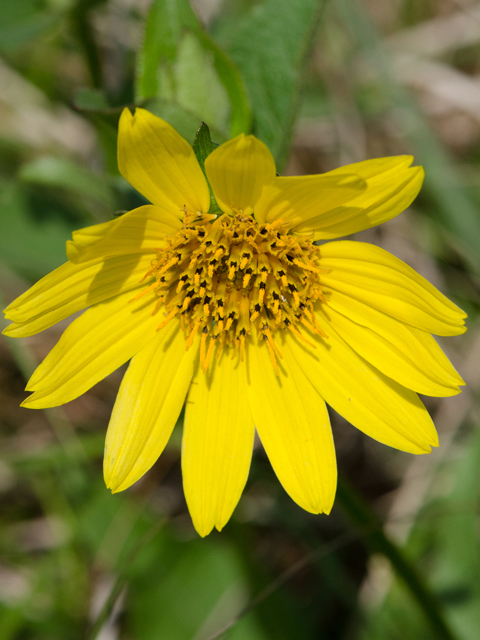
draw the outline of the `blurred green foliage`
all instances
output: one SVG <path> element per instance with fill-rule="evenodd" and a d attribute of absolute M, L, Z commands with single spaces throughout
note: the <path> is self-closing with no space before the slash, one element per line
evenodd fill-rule
<path fill-rule="evenodd" d="M 255 132 L 273 151 L 279 171 L 313 173 L 367 157 L 414 152 L 427 171 L 426 187 L 411 213 L 363 237 L 416 260 L 471 315 L 469 336 L 460 338 L 452 353 L 472 392 L 429 405 L 441 428 L 441 449 L 420 463 L 361 438 L 333 416 L 340 470 L 348 479 L 331 516 L 311 516 L 294 505 L 282 491 L 262 451 L 257 450 L 245 495 L 226 529 L 201 541 L 193 531 L 183 498 L 179 463 L 181 420 L 167 449 L 150 473 L 127 493 L 111 496 L 104 486 L 100 471 L 104 434 L 119 378 L 114 376 L 63 409 L 34 412 L 18 408 L 27 375 L 59 336 L 57 328 L 21 344 L 3 339 L 0 345 L 0 640 L 127 639 L 205 640 L 222 637 L 239 640 L 476 639 L 480 620 L 480 568 L 478 523 L 480 442 L 478 433 L 479 285 L 479 191 L 480 123 L 473 116 L 466 120 L 447 104 L 437 110 L 398 73 L 398 54 L 393 38 L 411 34 L 410 27 L 438 29 L 473 12 L 474 4 L 404 0 L 397 3 L 308 0 L 236 0 L 216 3 L 160 0 L 144 3 L 114 0 L 1 0 L 0 9 L 0 292 L 6 303 L 65 260 L 65 243 L 73 229 L 105 220 L 145 202 L 120 176 L 116 165 L 116 126 L 123 106 L 142 105 L 171 123 L 201 154 L 216 144 L 242 132 Z M 461 74 L 463 82 L 477 83 L 480 35 L 438 54 L 441 69 Z M 413 46 L 411 68 L 421 67 L 430 55 Z"/>

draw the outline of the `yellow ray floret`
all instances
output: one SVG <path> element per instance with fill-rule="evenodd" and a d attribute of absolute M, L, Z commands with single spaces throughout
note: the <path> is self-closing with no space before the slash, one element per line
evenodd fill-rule
<path fill-rule="evenodd" d="M 247 480 L 252 454 L 255 428 L 246 392 L 241 363 L 235 362 L 224 352 L 205 376 L 198 367 L 187 399 L 182 448 L 182 468 L 185 496 L 196 530 L 203 536 L 208 534 L 214 526 L 220 531 L 229 519 L 239 499 Z"/>
<path fill-rule="evenodd" d="M 186 352 L 183 338 L 177 320 L 158 335 L 134 356 L 123 379 L 108 428 L 105 448 L 104 465 L 105 482 L 112 492 L 122 491 L 141 478 L 156 461 L 162 452 L 170 436 L 183 406 L 190 383 L 197 358 L 198 345 Z"/>
<path fill-rule="evenodd" d="M 435 428 L 417 393 L 441 397 L 457 394 L 462 380 L 431 335 L 454 336 L 465 332 L 464 313 L 408 265 L 377 246 L 351 241 L 316 243 L 372 227 L 394 217 L 412 202 L 423 181 L 423 168 L 413 166 L 409 156 L 367 160 L 317 176 L 277 177 L 273 156 L 262 141 L 243 134 L 215 149 L 205 160 L 205 175 L 190 146 L 169 124 L 142 109 L 124 111 L 119 122 L 118 162 L 122 175 L 151 202 L 114 220 L 75 232 L 67 247 L 68 262 L 47 276 L 9 305 L 4 314 L 13 322 L 4 332 L 13 337 L 32 335 L 83 309 L 33 374 L 26 388 L 34 393 L 22 403 L 29 408 L 51 407 L 72 400 L 131 359 L 118 394 L 107 433 L 104 463 L 105 483 L 114 493 L 128 488 L 150 469 L 164 449 L 186 400 L 182 455 L 185 497 L 196 529 L 203 536 L 226 525 L 247 482 L 256 428 L 276 475 L 293 500 L 310 513 L 330 513 L 334 500 L 337 477 L 335 451 L 326 403 L 364 433 L 389 446 L 415 454 L 427 453 L 439 443 Z M 210 213 L 210 186 L 221 210 Z"/>

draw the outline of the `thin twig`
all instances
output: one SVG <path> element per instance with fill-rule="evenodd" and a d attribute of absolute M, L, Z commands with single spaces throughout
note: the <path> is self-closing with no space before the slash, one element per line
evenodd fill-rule
<path fill-rule="evenodd" d="M 276 579 L 269 584 L 256 595 L 234 618 L 218 631 L 214 634 L 208 637 L 207 640 L 220 640 L 224 635 L 231 628 L 263 601 L 297 574 L 305 567 L 313 562 L 322 558 L 348 545 L 357 540 L 364 534 L 369 532 L 358 530 L 344 533 L 337 538 L 321 545 L 293 564 Z"/>
<path fill-rule="evenodd" d="M 145 534 L 128 554 L 123 565 L 122 570 L 117 577 L 108 597 L 98 615 L 88 630 L 84 640 L 96 640 L 104 625 L 109 619 L 117 601 L 127 585 L 126 569 L 129 568 L 136 558 L 138 554 L 159 532 L 165 525 L 169 518 L 165 517 L 157 523 Z"/>
<path fill-rule="evenodd" d="M 214 634 L 210 636 L 205 640 L 220 640 L 224 635 L 230 629 L 262 602 L 296 575 L 304 568 L 313 562 L 323 558 L 347 546 L 353 542 L 360 540 L 381 530 L 381 526 L 379 522 L 359 527 L 354 531 L 349 531 L 328 542 L 323 543 L 288 568 L 277 578 L 270 583 L 263 589 L 233 618 L 227 624 Z M 404 520 L 410 518 L 414 515 L 417 519 L 443 518 L 447 516 L 468 512 L 477 509 L 476 501 L 466 501 L 461 505 L 457 505 L 459 509 L 451 510 L 440 509 L 436 512 L 430 511 L 424 514 L 403 514 L 394 520 Z"/>

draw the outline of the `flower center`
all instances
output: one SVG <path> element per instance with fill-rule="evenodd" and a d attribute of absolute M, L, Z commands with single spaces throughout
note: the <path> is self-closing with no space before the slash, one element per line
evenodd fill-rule
<path fill-rule="evenodd" d="M 167 314 L 157 329 L 162 329 L 174 316 L 179 315 L 186 338 L 186 348 L 190 347 L 197 333 L 201 332 L 200 364 L 205 373 L 216 349 L 218 355 L 223 348 L 232 348 L 243 360 L 246 340 L 253 334 L 262 335 L 268 348 L 274 368 L 278 375 L 277 357 L 283 357 L 274 341 L 274 333 L 280 330 L 291 331 L 306 342 L 297 325 L 302 324 L 312 331 L 325 337 L 325 333 L 316 324 L 313 304 L 319 300 L 325 302 L 318 276 L 321 270 L 318 265 L 319 249 L 312 241 L 291 235 L 282 229 L 284 223 L 280 220 L 270 224 L 259 225 L 252 216 L 247 216 L 239 212 L 232 216 L 224 214 L 219 216 L 185 212 L 183 228 L 178 232 L 166 238 L 166 246 L 159 250 L 145 278 L 155 277 L 154 282 L 143 292 L 155 290 L 159 298 L 157 309 L 163 305 Z"/>

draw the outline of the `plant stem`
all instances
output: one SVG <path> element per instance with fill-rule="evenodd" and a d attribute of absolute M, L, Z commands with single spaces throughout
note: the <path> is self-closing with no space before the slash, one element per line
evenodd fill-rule
<path fill-rule="evenodd" d="M 77 0 L 72 10 L 72 16 L 73 30 L 76 35 L 86 62 L 91 78 L 93 86 L 98 89 L 102 88 L 103 84 L 103 78 L 100 54 L 95 39 L 94 33 L 91 25 L 89 13 L 94 6 L 101 3 L 104 0 Z"/>
<path fill-rule="evenodd" d="M 443 615 L 441 604 L 425 583 L 420 575 L 404 554 L 401 548 L 394 544 L 383 531 L 381 524 L 375 513 L 365 501 L 345 479 L 339 478 L 337 493 L 337 499 L 350 519 L 358 527 L 365 531 L 365 542 L 371 549 L 382 554 L 389 560 L 397 575 L 401 578 L 427 619 L 434 633 L 436 638 L 444 640 L 455 640 L 455 637 Z"/>

